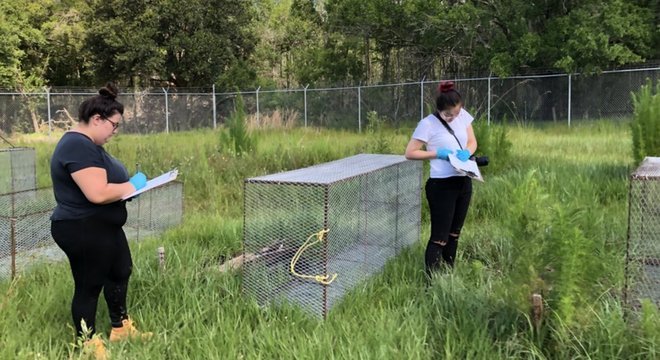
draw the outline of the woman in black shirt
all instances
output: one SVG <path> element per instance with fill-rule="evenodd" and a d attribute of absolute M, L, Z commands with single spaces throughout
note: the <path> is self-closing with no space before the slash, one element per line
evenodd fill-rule
<path fill-rule="evenodd" d="M 129 179 L 128 173 L 124 165 L 105 151 L 103 146 L 116 132 L 122 120 L 124 106 L 116 100 L 117 90 L 112 84 L 108 84 L 96 95 L 85 100 L 79 107 L 79 123 L 63 135 L 55 148 L 51 161 L 51 176 L 57 205 L 51 217 L 51 233 L 56 243 L 66 254 L 69 260 L 75 286 L 71 309 L 78 336 L 84 336 L 83 323 L 91 331 L 86 335 L 93 335 L 96 331 L 95 320 L 98 297 L 103 289 L 112 325 L 110 340 L 114 341 L 137 337 L 149 337 L 150 333 L 141 333 L 135 329 L 127 313 L 126 299 L 128 283 L 132 268 L 131 254 L 123 228 L 127 218 L 126 204 L 121 198 L 147 185 L 145 175 L 139 172 Z M 103 342 L 97 336 L 86 340 L 85 344 L 95 348 L 96 358 L 105 358 Z"/>

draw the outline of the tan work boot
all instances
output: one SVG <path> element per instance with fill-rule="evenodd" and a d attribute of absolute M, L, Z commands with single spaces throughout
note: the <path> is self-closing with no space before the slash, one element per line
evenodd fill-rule
<path fill-rule="evenodd" d="M 90 339 L 85 341 L 83 345 L 83 353 L 92 358 L 96 360 L 107 360 L 108 358 L 104 342 L 99 336 L 94 336 Z"/>
<path fill-rule="evenodd" d="M 132 339 L 148 340 L 152 337 L 153 333 L 149 332 L 141 332 L 136 329 L 133 324 L 132 320 L 130 318 L 128 319 L 122 320 L 122 327 L 118 328 L 113 327 L 111 331 L 109 341 L 114 342 Z"/>

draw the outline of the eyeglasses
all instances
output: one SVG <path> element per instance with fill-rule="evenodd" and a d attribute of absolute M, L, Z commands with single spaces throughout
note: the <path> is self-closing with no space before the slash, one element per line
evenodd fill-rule
<path fill-rule="evenodd" d="M 453 120 L 458 114 L 452 114 L 449 112 L 441 112 L 440 114 L 445 121 Z"/>
<path fill-rule="evenodd" d="M 440 113 L 441 116 L 446 120 L 453 119 L 457 117 L 460 113 L 460 108 L 458 112 L 452 113 L 451 111 L 447 111 L 447 110 Z"/>
<path fill-rule="evenodd" d="M 107 118 L 101 118 L 104 120 L 109 121 L 107 122 L 111 123 L 112 127 L 113 127 L 113 131 L 117 130 L 119 126 L 119 122 L 114 122 L 110 120 Z"/>

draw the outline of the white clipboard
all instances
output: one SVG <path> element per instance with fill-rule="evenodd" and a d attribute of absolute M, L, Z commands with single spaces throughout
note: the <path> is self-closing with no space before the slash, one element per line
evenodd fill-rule
<path fill-rule="evenodd" d="M 133 197 L 157 187 L 161 186 L 172 181 L 176 179 L 178 175 L 178 169 L 174 169 L 170 171 L 148 181 L 147 182 L 146 186 L 130 194 L 124 196 L 121 200 L 125 200 Z"/>
<path fill-rule="evenodd" d="M 450 164 L 460 173 L 474 179 L 484 182 L 484 180 L 477 165 L 475 161 L 471 160 L 463 161 L 459 160 L 454 154 L 449 154 L 448 157 Z"/>

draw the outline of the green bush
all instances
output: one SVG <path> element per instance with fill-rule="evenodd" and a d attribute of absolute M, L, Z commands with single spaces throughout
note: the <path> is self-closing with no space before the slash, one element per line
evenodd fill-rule
<path fill-rule="evenodd" d="M 228 133 L 223 132 L 221 136 L 221 143 L 229 143 L 234 153 L 239 156 L 256 148 L 256 138 L 251 135 L 247 127 L 246 115 L 244 107 L 244 103 L 241 95 L 238 94 L 236 100 L 235 110 L 227 120 L 227 127 Z"/>
<path fill-rule="evenodd" d="M 639 163 L 647 156 L 660 156 L 660 83 L 657 83 L 654 91 L 650 79 L 646 85 L 642 86 L 638 93 L 633 93 L 632 97 L 634 105 L 634 115 L 632 123 L 633 151 L 633 157 L 635 161 Z"/>

